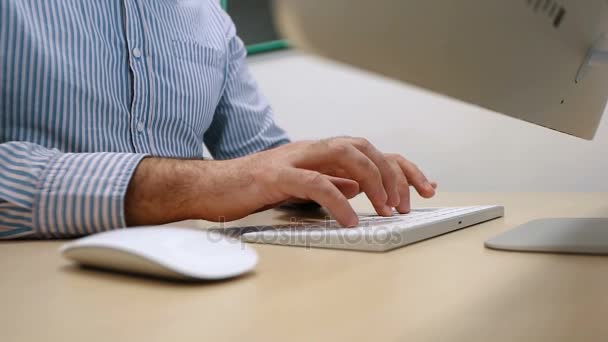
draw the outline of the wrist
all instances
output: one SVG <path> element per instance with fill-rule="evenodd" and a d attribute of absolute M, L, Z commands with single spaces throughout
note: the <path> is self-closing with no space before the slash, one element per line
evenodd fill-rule
<path fill-rule="evenodd" d="M 235 214 L 242 210 L 247 211 L 255 201 L 254 191 L 255 183 L 246 158 L 239 158 L 231 160 L 215 161 L 196 161 L 186 166 L 178 173 L 184 180 L 185 187 L 182 192 L 184 202 L 180 210 L 187 218 L 203 219 L 213 221 L 220 221 L 234 218 Z"/>
<path fill-rule="evenodd" d="M 201 165 L 207 161 L 180 160 L 157 158 L 145 158 L 138 166 L 129 184 L 125 201 L 125 215 L 128 225 L 161 224 L 197 217 L 193 216 L 199 183 L 202 178 Z"/>

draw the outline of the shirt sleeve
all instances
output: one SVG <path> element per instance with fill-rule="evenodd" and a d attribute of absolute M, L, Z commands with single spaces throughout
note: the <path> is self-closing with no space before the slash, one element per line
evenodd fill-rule
<path fill-rule="evenodd" d="M 216 109 L 214 118 L 204 137 L 205 144 L 215 159 L 227 159 L 234 158 L 271 148 L 289 142 L 287 135 L 275 122 L 272 110 L 267 100 L 261 93 L 246 64 L 246 50 L 242 41 L 236 34 L 234 23 L 226 16 L 228 24 L 228 60 L 227 76 L 223 94 Z"/>
<path fill-rule="evenodd" d="M 138 164 L 145 155 L 129 153 L 63 153 L 54 149 L 47 149 L 39 145 L 25 142 L 9 142 L 0 144 L 0 239 L 23 237 L 40 238 L 62 238 L 75 237 L 126 226 L 124 211 L 124 200 L 128 184 Z"/>

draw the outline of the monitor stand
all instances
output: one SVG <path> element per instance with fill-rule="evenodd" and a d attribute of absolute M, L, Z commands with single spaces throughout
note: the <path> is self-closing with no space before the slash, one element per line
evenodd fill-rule
<path fill-rule="evenodd" d="M 608 65 L 608 49 L 605 48 L 608 43 L 608 41 L 605 34 L 601 34 L 594 44 L 589 50 L 580 68 L 579 69 L 575 79 L 576 83 L 582 81 L 589 72 L 591 68 L 596 67 L 604 67 Z"/>
<path fill-rule="evenodd" d="M 486 241 L 485 246 L 489 248 L 503 250 L 533 252 L 547 252 L 589 254 L 608 254 L 608 218 L 549 218 L 531 221 L 501 234 Z"/>

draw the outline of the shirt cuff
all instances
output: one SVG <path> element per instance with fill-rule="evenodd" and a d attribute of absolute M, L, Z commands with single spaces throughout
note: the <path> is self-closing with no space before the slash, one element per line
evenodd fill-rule
<path fill-rule="evenodd" d="M 133 174 L 140 161 L 147 155 L 143 154 L 121 153 L 68 153 L 66 154 L 57 154 L 50 162 L 39 182 L 36 194 L 37 198 L 34 202 L 33 219 L 35 234 L 40 237 L 52 238 L 75 237 L 113 229 L 122 228 L 126 226 L 124 210 L 124 202 L 128 185 Z"/>

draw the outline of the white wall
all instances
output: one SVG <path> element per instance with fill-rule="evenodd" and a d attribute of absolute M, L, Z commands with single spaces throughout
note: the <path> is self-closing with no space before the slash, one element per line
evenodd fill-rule
<path fill-rule="evenodd" d="M 250 57 L 250 68 L 275 109 L 277 121 L 290 132 L 293 139 L 316 138 L 340 135 L 365 136 L 383 150 L 401 153 L 416 163 L 441 184 L 443 191 L 608 191 L 608 119 L 603 121 L 595 141 L 589 142 L 545 129 L 460 102 L 435 95 L 383 78 L 293 51 L 287 51 Z"/>

